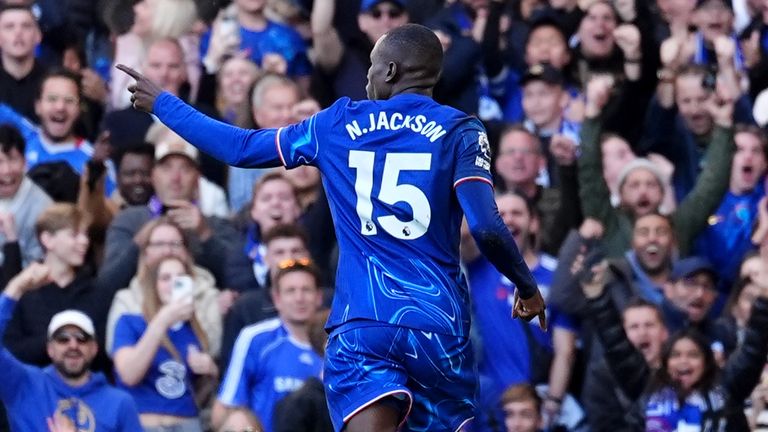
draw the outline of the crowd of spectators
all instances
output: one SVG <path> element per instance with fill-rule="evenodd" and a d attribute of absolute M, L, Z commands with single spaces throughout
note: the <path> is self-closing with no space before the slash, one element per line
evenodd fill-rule
<path fill-rule="evenodd" d="M 388 30 L 413 21 L 433 29 L 446 54 L 434 99 L 482 119 L 488 131 L 498 209 L 548 304 L 549 331 L 510 317 L 516 289 L 480 253 L 466 229 L 462 231 L 461 253 L 474 313 L 473 341 L 478 362 L 479 410 L 466 431 L 768 431 L 768 255 L 768 0 L 747 0 L 71 0 L 66 1 L 2 0 L 0 10 L 0 253 L 0 367 L 9 378 L 0 387 L 0 430 L 117 430 L 176 431 L 331 431 L 321 382 L 325 335 L 322 328 L 333 293 L 337 255 L 335 234 L 320 174 L 315 168 L 249 170 L 228 167 L 197 150 L 150 115 L 132 108 L 126 91 L 131 79 L 111 66 L 126 63 L 209 116 L 244 128 L 278 128 L 307 118 L 341 97 L 364 99 L 371 47 Z"/>

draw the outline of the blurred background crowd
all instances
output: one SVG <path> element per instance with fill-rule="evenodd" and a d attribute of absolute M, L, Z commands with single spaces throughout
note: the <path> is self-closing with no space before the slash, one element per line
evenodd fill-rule
<path fill-rule="evenodd" d="M 20 298 L 1 343 L 20 362 L 43 367 L 52 361 L 48 343 L 98 344 L 88 363 L 134 399 L 143 429 L 150 431 L 331 431 L 320 383 L 324 342 L 323 313 L 333 294 L 336 242 L 321 177 L 315 168 L 248 170 L 228 167 L 199 152 L 149 114 L 132 109 L 126 89 L 132 80 L 112 66 L 126 63 L 209 116 L 244 128 L 276 128 L 305 119 L 340 97 L 363 99 L 372 44 L 389 29 L 410 22 L 425 24 L 437 34 L 446 55 L 434 99 L 482 119 L 488 129 L 498 208 L 548 303 L 550 330 L 509 318 L 515 288 L 484 259 L 466 232 L 462 234 L 461 257 L 471 290 L 481 405 L 470 431 L 541 431 L 691 430 L 768 430 L 768 241 L 768 203 L 765 197 L 768 143 L 768 0 L 87 0 L 4 0 L 0 15 L 0 284 L 5 285 L 36 260 L 49 268 L 52 282 Z M 48 334 L 50 318 L 66 309 L 80 309 L 93 320 L 95 330 L 74 338 Z M 11 401 L 4 399 L 9 420 L 14 417 Z"/>

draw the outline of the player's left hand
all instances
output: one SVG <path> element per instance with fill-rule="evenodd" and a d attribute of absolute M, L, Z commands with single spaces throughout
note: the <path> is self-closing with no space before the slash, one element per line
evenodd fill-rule
<path fill-rule="evenodd" d="M 528 299 L 523 299 L 519 297 L 517 290 L 516 289 L 514 296 L 514 306 L 512 312 L 512 317 L 524 319 L 525 321 L 529 321 L 538 316 L 540 328 L 545 331 L 547 330 L 546 312 L 545 309 L 546 308 L 544 300 L 538 289 L 535 295 Z"/>
<path fill-rule="evenodd" d="M 137 81 L 128 86 L 128 90 L 131 94 L 130 100 L 134 108 L 151 113 L 156 99 L 162 93 L 162 89 L 143 75 L 132 68 L 119 63 L 116 68 L 124 72 Z"/>

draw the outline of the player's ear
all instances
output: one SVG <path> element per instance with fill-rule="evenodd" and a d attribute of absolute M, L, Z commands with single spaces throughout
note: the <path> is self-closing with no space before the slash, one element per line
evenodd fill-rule
<path fill-rule="evenodd" d="M 387 73 L 384 81 L 388 83 L 394 80 L 398 72 L 397 69 L 397 64 L 394 62 L 389 62 L 388 65 Z"/>

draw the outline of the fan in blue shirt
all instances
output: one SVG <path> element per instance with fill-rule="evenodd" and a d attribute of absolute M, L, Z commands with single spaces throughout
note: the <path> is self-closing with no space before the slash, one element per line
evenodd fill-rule
<path fill-rule="evenodd" d="M 431 97 L 442 63 L 442 49 L 436 35 L 424 26 L 409 24 L 390 31 L 377 42 L 371 54 L 367 90 L 369 101 L 354 102 L 345 97 L 301 123 L 276 130 L 243 130 L 209 119 L 167 93 L 132 69 L 118 66 L 138 81 L 129 88 L 136 108 L 151 111 L 188 141 L 228 164 L 244 167 L 261 167 L 311 165 L 319 167 L 334 220 L 340 253 L 335 296 L 327 328 L 330 332 L 324 376 L 331 417 L 336 430 L 359 431 L 391 430 L 406 421 L 408 430 L 456 430 L 473 417 L 475 409 L 476 373 L 469 337 L 468 291 L 459 267 L 459 229 L 463 212 L 482 253 L 518 287 L 519 297 L 515 302 L 514 315 L 527 319 L 544 314 L 544 303 L 534 280 L 495 208 L 490 171 L 490 144 L 481 122 L 451 108 L 437 104 Z"/>
<path fill-rule="evenodd" d="M 222 406 L 231 407 L 248 407 L 259 417 L 263 424 L 266 432 L 273 431 L 272 417 L 275 407 L 282 398 L 301 387 L 307 378 L 320 378 L 323 361 L 312 349 L 309 343 L 309 324 L 322 302 L 322 292 L 319 287 L 319 273 L 308 260 L 289 260 L 283 263 L 274 277 L 274 282 L 271 292 L 279 318 L 270 319 L 244 328 L 240 333 L 235 343 L 229 365 L 218 396 L 218 402 L 213 414 L 213 423 L 218 424 L 223 414 Z"/>
<path fill-rule="evenodd" d="M 101 432 L 121 431 L 132 432 L 141 430 L 136 408 L 130 395 L 110 386 L 102 374 L 89 372 L 89 367 L 98 350 L 92 320 L 81 312 L 69 309 L 53 316 L 48 327 L 49 340 L 47 349 L 53 364 L 43 369 L 23 364 L 2 346 L 3 335 L 17 303 L 23 294 L 50 282 L 50 270 L 45 264 L 33 263 L 21 273 L 10 281 L 0 297 L 0 368 L 3 372 L 3 382 L 0 386 L 0 399 L 8 410 L 11 431 L 42 431 L 49 430 L 47 422 L 57 419 L 78 431 Z"/>
<path fill-rule="evenodd" d="M 76 174 L 83 175 L 87 162 L 93 158 L 94 146 L 87 140 L 75 135 L 75 125 L 81 113 L 79 94 L 80 90 L 79 78 L 64 70 L 49 73 L 42 82 L 40 95 L 36 101 L 36 110 L 40 120 L 40 127 L 36 126 L 7 105 L 0 103 L 0 123 L 10 123 L 20 130 L 26 141 L 25 156 L 28 170 L 39 164 L 61 161 L 66 162 Z M 107 173 L 105 194 L 109 196 L 116 187 L 116 172 L 111 161 L 106 160 Z"/>

